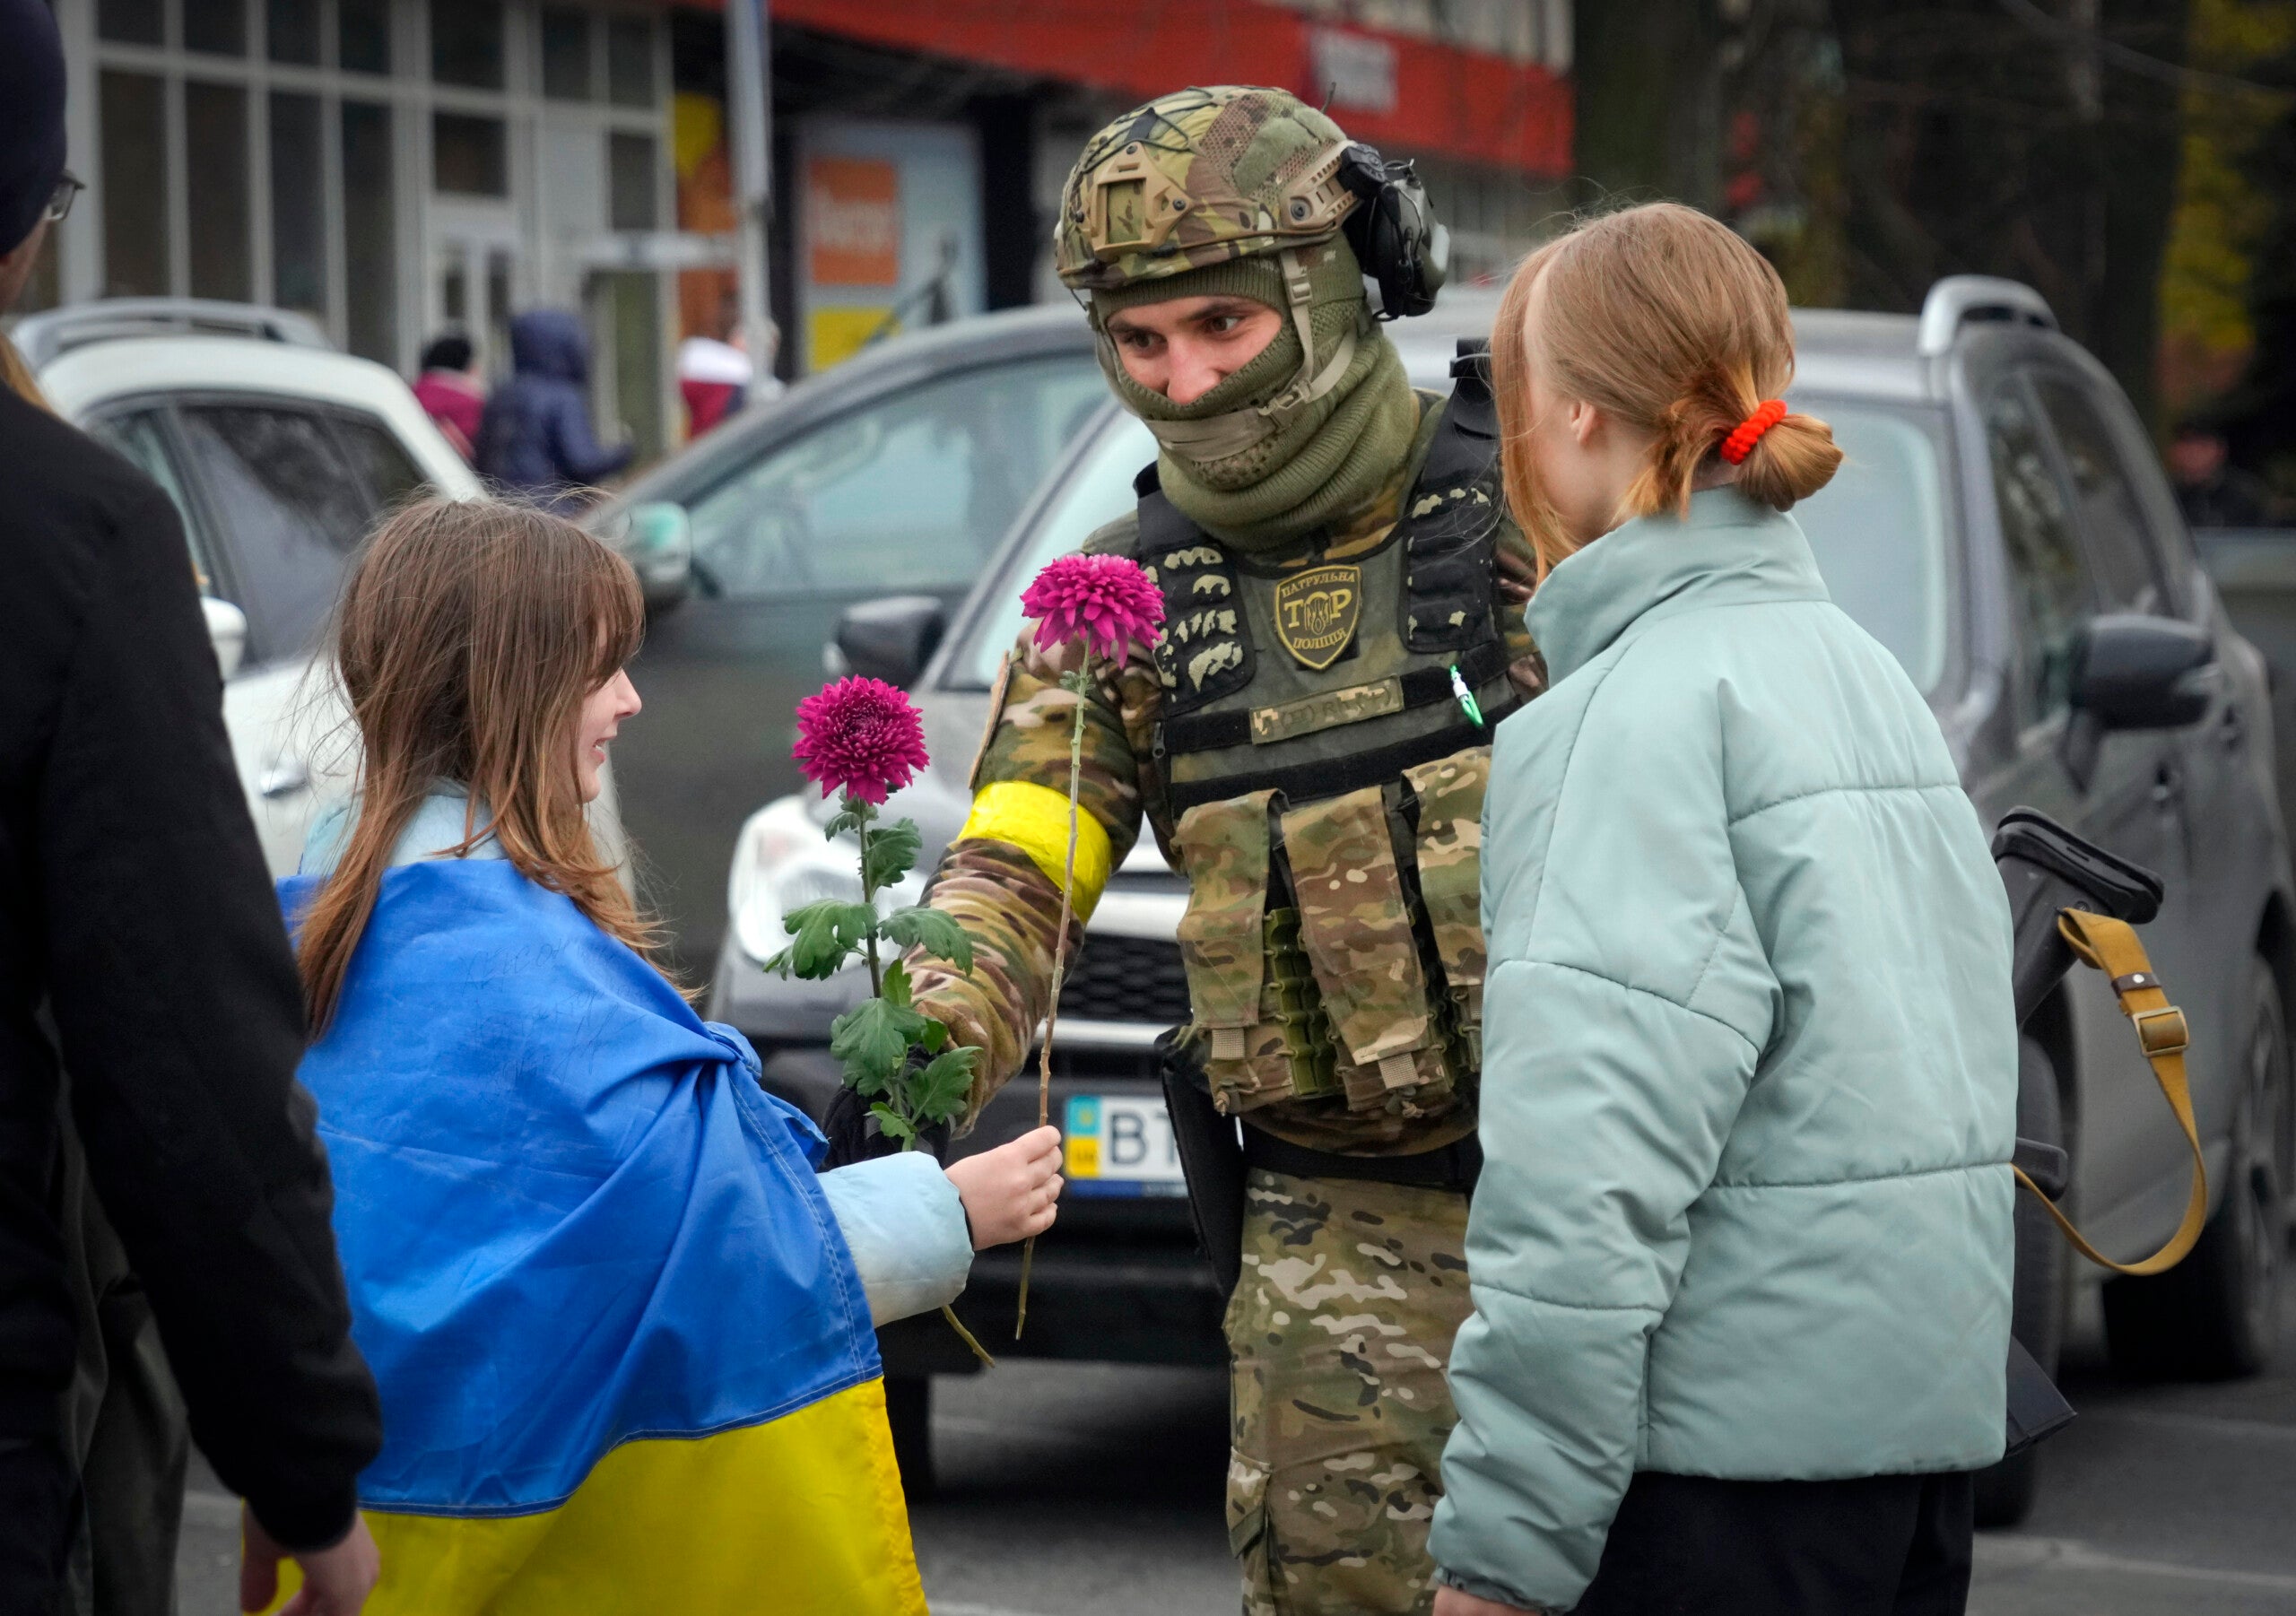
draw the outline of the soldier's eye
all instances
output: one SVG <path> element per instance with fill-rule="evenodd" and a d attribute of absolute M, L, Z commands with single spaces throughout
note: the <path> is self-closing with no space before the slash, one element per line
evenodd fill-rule
<path fill-rule="evenodd" d="M 1213 334 L 1220 335 L 1231 334 L 1243 324 L 1243 317 L 1236 314 L 1222 314 L 1210 317 L 1207 324 Z"/>

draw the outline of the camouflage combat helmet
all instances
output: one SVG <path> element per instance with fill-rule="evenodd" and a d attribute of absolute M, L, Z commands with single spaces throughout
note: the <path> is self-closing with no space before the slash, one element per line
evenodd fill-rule
<path fill-rule="evenodd" d="M 1123 115 L 1089 142 L 1066 182 L 1056 236 L 1056 266 L 1064 283 L 1079 291 L 1110 291 L 1241 257 L 1278 252 L 1330 239 L 1359 200 L 1339 176 L 1349 138 L 1332 119 L 1279 88 L 1222 86 L 1176 91 Z"/>

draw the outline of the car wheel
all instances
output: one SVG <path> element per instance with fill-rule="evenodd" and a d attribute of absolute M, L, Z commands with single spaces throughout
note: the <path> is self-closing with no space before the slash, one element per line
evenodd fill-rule
<path fill-rule="evenodd" d="M 2061 1237 L 2044 1208 L 2030 1193 L 2018 1190 L 2014 1212 L 2014 1276 L 2013 1296 L 2012 1332 L 2042 1369 L 2054 1376 L 2059 1362 L 2066 1322 L 2067 1254 Z M 2037 1497 L 2039 1447 L 2031 1447 L 1978 1473 L 1975 1479 L 1975 1520 L 1982 1527 L 2007 1527 L 2023 1521 Z M 2038 1041 L 2021 1038 L 2017 1128 L 2020 1137 L 2064 1147 L 2066 1140 L 2055 1065 Z"/>
<path fill-rule="evenodd" d="M 931 1432 L 932 1377 L 919 1376 L 887 1376 L 883 1381 L 888 1421 L 893 1448 L 906 1498 L 913 1502 L 930 1496 L 935 1487 Z"/>
<path fill-rule="evenodd" d="M 2289 1167 L 2290 1066 L 2286 1026 L 2277 983 L 2261 960 L 2251 962 L 2247 1048 L 2238 1075 L 2230 1149 L 2220 1205 L 2188 1258 L 2161 1276 L 2118 1279 L 2107 1284 L 2103 1299 L 2109 1346 L 2115 1368 L 2153 1377 L 2222 1378 L 2256 1373 L 2270 1360 L 2277 1331 L 2280 1281 L 2287 1246 L 2286 1190 Z"/>

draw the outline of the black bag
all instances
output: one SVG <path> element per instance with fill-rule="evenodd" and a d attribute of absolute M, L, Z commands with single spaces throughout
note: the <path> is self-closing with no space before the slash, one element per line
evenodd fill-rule
<path fill-rule="evenodd" d="M 2157 914 L 2164 888 L 2157 875 L 2092 845 L 2035 810 L 2018 808 L 2004 817 L 1991 847 L 2010 899 L 2013 925 L 2013 978 L 2016 1021 L 2021 1029 L 2069 971 L 2076 960 L 2057 923 L 2061 910 L 2074 907 L 2141 925 Z M 2007 1368 L 2007 1455 L 2021 1452 L 2070 1423 L 2075 1413 L 2039 1362 L 2013 1337 Z M 2065 1151 L 2053 1143 L 2019 1138 L 2014 1162 L 2047 1197 L 2060 1196 L 2067 1182 L 2068 1162 Z"/>

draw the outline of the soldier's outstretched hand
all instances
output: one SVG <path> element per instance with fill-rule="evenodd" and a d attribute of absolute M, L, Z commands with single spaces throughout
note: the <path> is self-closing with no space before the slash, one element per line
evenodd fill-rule
<path fill-rule="evenodd" d="M 960 1193 L 976 1250 L 1027 1238 L 1048 1229 L 1055 1220 L 1060 1189 L 1061 1138 L 1058 1129 L 1048 1125 L 995 1149 L 960 1159 L 944 1169 Z"/>

